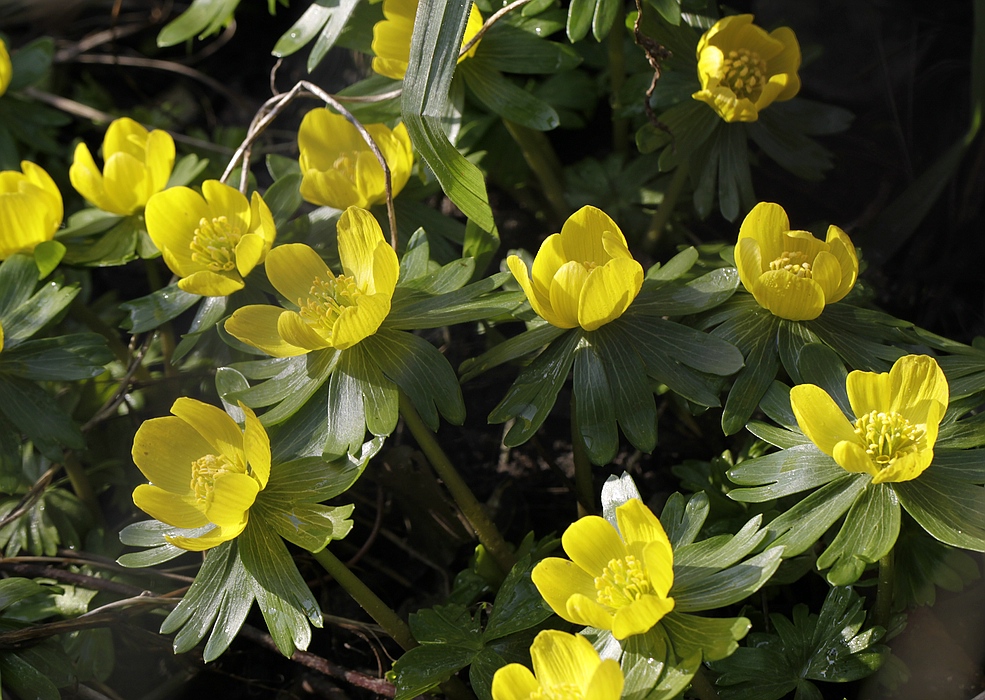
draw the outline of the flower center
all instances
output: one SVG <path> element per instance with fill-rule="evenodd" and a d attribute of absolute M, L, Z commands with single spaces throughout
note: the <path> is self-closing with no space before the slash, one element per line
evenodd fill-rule
<path fill-rule="evenodd" d="M 631 554 L 625 557 L 611 560 L 600 576 L 596 577 L 594 581 L 597 593 L 597 602 L 612 608 L 619 608 L 628 605 L 643 596 L 654 592 L 643 563 Z"/>
<path fill-rule="evenodd" d="M 760 57 L 758 53 L 744 48 L 729 51 L 722 66 L 722 81 L 739 99 L 747 98 L 753 101 L 758 97 L 765 82 L 766 62 Z"/>
<path fill-rule="evenodd" d="M 858 418 L 855 424 L 855 431 L 865 444 L 867 453 L 877 465 L 883 468 L 899 457 L 919 451 L 927 430 L 913 425 L 896 411 L 887 413 L 874 410 Z"/>
<path fill-rule="evenodd" d="M 220 474 L 231 473 L 245 473 L 244 469 L 238 467 L 223 456 L 219 455 L 208 454 L 192 462 L 192 476 L 190 486 L 197 499 L 207 506 L 211 505 L 214 493 L 215 480 Z"/>
<path fill-rule="evenodd" d="M 354 306 L 357 300 L 363 293 L 357 286 L 353 277 L 342 274 L 325 280 L 320 277 L 316 277 L 312 284 L 306 300 L 299 300 L 300 314 L 308 324 L 314 326 L 330 340 L 335 322 L 346 307 Z"/>
<path fill-rule="evenodd" d="M 346 152 L 340 154 L 334 162 L 332 168 L 342 174 L 344 178 L 354 183 L 356 182 L 356 166 L 357 158 L 356 153 Z"/>
<path fill-rule="evenodd" d="M 598 267 L 599 267 L 599 263 L 592 261 L 581 261 L 583 266 L 589 273 Z"/>
<path fill-rule="evenodd" d="M 801 251 L 784 251 L 779 257 L 772 261 L 769 265 L 770 270 L 783 270 L 802 278 L 811 279 L 813 273 L 812 268 L 812 264 L 805 253 Z"/>
<path fill-rule="evenodd" d="M 228 272 L 235 269 L 235 248 L 244 233 L 224 215 L 210 219 L 201 218 L 198 226 L 195 230 L 190 246 L 192 260 L 213 272 Z"/>
<path fill-rule="evenodd" d="M 584 691 L 580 687 L 573 683 L 556 683 L 547 687 L 542 686 L 537 690 L 533 692 L 529 695 L 530 700 L 582 700 L 585 695 Z"/>

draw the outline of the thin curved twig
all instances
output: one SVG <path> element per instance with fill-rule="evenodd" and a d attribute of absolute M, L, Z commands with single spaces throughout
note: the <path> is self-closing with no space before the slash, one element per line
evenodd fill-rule
<path fill-rule="evenodd" d="M 478 42 L 489 29 L 504 16 L 510 12 L 532 1 L 533 0 L 513 0 L 515 1 L 505 6 L 496 12 L 487 19 L 479 30 L 467 43 L 462 46 L 459 56 L 460 59 L 465 56 Z"/>

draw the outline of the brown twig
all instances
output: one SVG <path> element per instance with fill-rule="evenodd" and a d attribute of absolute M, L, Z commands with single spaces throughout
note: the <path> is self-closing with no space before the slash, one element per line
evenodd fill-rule
<path fill-rule="evenodd" d="M 665 132 L 673 139 L 673 135 L 668 126 L 658 119 L 651 105 L 652 97 L 662 73 L 662 61 L 672 57 L 672 53 L 660 43 L 642 33 L 641 24 L 643 14 L 641 0 L 636 0 L 637 16 L 634 25 L 634 42 L 643 49 L 647 60 L 653 72 L 650 84 L 645 94 L 644 103 L 644 108 L 647 118 L 653 126 Z"/>
<path fill-rule="evenodd" d="M 45 472 L 38 479 L 21 499 L 17 506 L 0 521 L 0 529 L 27 513 L 41 497 L 57 472 L 61 468 L 61 464 L 54 464 Z"/>
<path fill-rule="evenodd" d="M 143 359 L 149 349 L 154 334 L 149 334 L 133 357 L 125 375 L 120 381 L 117 389 L 113 396 L 81 427 L 82 432 L 87 432 L 114 413 L 131 389 L 131 381 L 142 365 Z"/>

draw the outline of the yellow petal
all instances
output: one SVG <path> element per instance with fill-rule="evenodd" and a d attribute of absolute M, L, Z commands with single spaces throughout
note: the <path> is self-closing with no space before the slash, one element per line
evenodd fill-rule
<path fill-rule="evenodd" d="M 103 148 L 104 160 L 117 153 L 125 153 L 143 162 L 145 151 L 145 146 L 148 136 L 148 131 L 139 123 L 128 117 L 122 117 L 111 122 L 104 137 Z"/>
<path fill-rule="evenodd" d="M 207 270 L 198 270 L 179 280 L 177 284 L 180 289 L 189 293 L 203 296 L 218 297 L 227 296 L 244 288 L 245 284 L 241 277 L 236 273 L 218 273 Z"/>
<path fill-rule="evenodd" d="M 221 527 L 234 527 L 246 521 L 246 513 L 253 504 L 259 489 L 259 485 L 256 479 L 247 474 L 231 473 L 221 473 L 215 477 L 211 503 L 206 507 L 206 515 L 209 521 Z"/>
<path fill-rule="evenodd" d="M 287 346 L 303 349 L 303 353 L 331 347 L 333 339 L 324 336 L 313 327 L 306 323 L 298 313 L 291 311 L 283 311 L 279 316 L 277 322 L 277 332 Z"/>
<path fill-rule="evenodd" d="M 803 321 L 815 319 L 822 313 L 825 303 L 823 291 L 819 284 L 810 279 L 798 277 L 784 269 L 762 273 L 753 292 L 758 303 L 778 317 L 793 321 Z"/>
<path fill-rule="evenodd" d="M 645 595 L 627 605 L 616 610 L 614 616 L 612 630 L 613 637 L 621 640 L 636 634 L 641 634 L 649 630 L 661 619 L 674 608 L 674 600 L 670 598 L 663 598 L 653 595 Z"/>
<path fill-rule="evenodd" d="M 748 238 L 754 238 L 759 244 L 762 260 L 771 261 L 779 257 L 784 251 L 784 240 L 783 235 L 790 230 L 789 220 L 785 211 L 780 205 L 769 202 L 760 202 L 747 214 L 740 226 L 738 241 Z"/>
<path fill-rule="evenodd" d="M 192 427 L 202 438 L 212 446 L 211 452 L 220 454 L 245 471 L 246 462 L 243 447 L 243 433 L 234 420 L 219 407 L 186 397 L 179 397 L 173 404 L 170 410 L 172 414 L 176 416 Z"/>
<path fill-rule="evenodd" d="M 385 158 L 391 170 L 391 175 L 393 194 L 394 198 L 400 193 L 410 179 L 414 161 L 411 141 L 405 125 L 401 122 L 393 130 L 390 138 L 386 140 L 387 147 L 384 151 Z"/>
<path fill-rule="evenodd" d="M 159 192 L 165 188 L 172 173 L 176 155 L 174 140 L 165 130 L 152 130 L 148 136 L 146 146 L 146 165 L 148 172 L 151 193 Z"/>
<path fill-rule="evenodd" d="M 247 520 L 245 519 L 240 523 L 226 527 L 217 527 L 206 534 L 199 537 L 179 537 L 165 536 L 165 540 L 178 547 L 190 551 L 203 551 L 214 547 L 225 542 L 236 538 L 246 528 Z"/>
<path fill-rule="evenodd" d="M 291 357 L 306 354 L 308 350 L 285 342 L 278 333 L 278 320 L 283 313 L 289 313 L 278 307 L 267 305 L 249 305 L 236 310 L 225 324 L 225 330 L 240 341 L 257 348 L 274 357 Z"/>
<path fill-rule="evenodd" d="M 575 564 L 592 576 L 599 576 L 612 560 L 625 557 L 628 552 L 625 544 L 611 524 L 600 516 L 584 516 L 569 526 L 562 536 L 562 546 L 567 554 Z"/>
<path fill-rule="evenodd" d="M 815 256 L 812 267 L 812 279 L 821 287 L 826 303 L 830 303 L 842 284 L 842 273 L 839 261 L 833 254 L 827 251 L 821 251 Z"/>
<path fill-rule="evenodd" d="M 736 31 L 734 37 L 730 39 L 731 47 L 739 48 L 740 47 L 759 54 L 760 58 L 767 62 L 781 53 L 785 48 L 782 42 L 770 36 L 760 27 L 750 22 Z"/>
<path fill-rule="evenodd" d="M 873 475 L 872 483 L 893 483 L 913 480 L 921 475 L 930 465 L 933 459 L 933 449 L 927 449 L 905 455 L 892 461 L 889 465 Z"/>
<path fill-rule="evenodd" d="M 780 27 L 770 33 L 770 37 L 780 42 L 783 46 L 783 50 L 777 55 L 768 61 L 768 70 L 769 74 L 783 73 L 788 75 L 788 80 L 785 89 L 775 100 L 780 101 L 785 101 L 794 97 L 799 91 L 801 83 L 797 73 L 801 64 L 801 49 L 795 33 L 788 27 Z"/>
<path fill-rule="evenodd" d="M 589 272 L 581 262 L 571 261 L 561 266 L 554 275 L 549 288 L 550 306 L 559 323 L 555 324 L 565 328 L 571 328 L 579 325 L 578 320 L 579 301 L 583 287 L 589 276 Z"/>
<path fill-rule="evenodd" d="M 789 74 L 779 74 L 770 76 L 762 88 L 754 104 L 757 112 L 763 110 L 771 104 L 785 91 L 790 78 Z"/>
<path fill-rule="evenodd" d="M 217 180 L 206 180 L 202 185 L 202 193 L 208 205 L 210 212 L 210 217 L 226 216 L 231 222 L 236 221 L 239 225 L 240 230 L 247 230 L 250 225 L 250 205 L 245 196 L 238 190 Z"/>
<path fill-rule="evenodd" d="M 165 253 L 165 259 L 172 271 L 176 274 L 184 277 L 202 268 L 200 265 L 192 261 L 190 244 L 202 218 L 206 217 L 209 213 L 205 200 L 197 193 L 186 187 L 172 187 L 151 197 L 148 201 L 145 211 L 145 221 L 147 232 L 158 249 Z"/>
<path fill-rule="evenodd" d="M 755 15 L 749 14 L 738 14 L 724 17 L 718 21 L 707 31 L 700 38 L 697 49 L 699 55 L 705 47 L 712 45 L 721 46 L 726 46 L 734 42 L 735 38 L 742 28 L 752 23 Z"/>
<path fill-rule="evenodd" d="M 261 490 L 266 486 L 269 478 L 271 463 L 271 457 L 270 440 L 261 422 L 250 408 L 239 402 L 239 408 L 243 411 L 245 416 L 244 447 L 251 474 L 257 481 Z"/>
<path fill-rule="evenodd" d="M 317 277 L 324 281 L 335 277 L 316 251 L 304 244 L 286 244 L 274 248 L 268 253 L 265 263 L 265 268 L 268 279 L 278 292 L 291 302 L 302 306 L 309 295 L 313 283 Z"/>
<path fill-rule="evenodd" d="M 835 447 L 843 441 L 858 443 L 859 439 L 855 433 L 854 428 L 831 397 L 820 387 L 810 384 L 802 384 L 792 388 L 790 394 L 791 407 L 799 426 L 806 436 L 824 453 L 833 456 Z"/>
<path fill-rule="evenodd" d="M 590 597 L 583 594 L 572 594 L 567 601 L 564 611 L 558 613 L 562 618 L 579 625 L 611 630 L 614 623 L 614 616 L 611 609 L 601 605 L 597 602 L 594 596 Z"/>
<path fill-rule="evenodd" d="M 763 263 L 760 244 L 755 238 L 740 238 L 734 250 L 734 257 L 740 280 L 747 291 L 753 294 L 758 282 L 759 278 L 763 271 Z"/>
<path fill-rule="evenodd" d="M 492 681 L 491 690 L 493 700 L 528 700 L 531 696 L 540 691 L 541 687 L 531 671 L 521 664 L 511 663 L 497 670 Z"/>
<path fill-rule="evenodd" d="M 180 528 L 192 529 L 206 526 L 210 522 L 205 514 L 199 509 L 182 497 L 153 485 L 141 484 L 136 487 L 132 495 L 134 504 L 140 509 L 155 519 L 172 526 Z"/>
<path fill-rule="evenodd" d="M 343 350 L 351 347 L 367 337 L 376 333 L 389 312 L 391 300 L 382 294 L 358 296 L 355 305 L 344 308 L 333 326 L 331 345 L 339 350 Z"/>
<path fill-rule="evenodd" d="M 624 677 L 618 662 L 613 659 L 607 659 L 602 661 L 596 669 L 584 694 L 584 700 L 619 700 L 624 686 Z"/>
<path fill-rule="evenodd" d="M 204 456 L 212 453 L 212 446 L 189 424 L 177 417 L 167 416 L 145 420 L 135 434 L 132 449 L 133 461 L 144 476 L 154 485 L 175 494 L 191 493 L 192 463 Z"/>
<path fill-rule="evenodd" d="M 574 595 L 580 595 L 584 597 L 594 597 L 596 593 L 594 577 L 569 560 L 552 557 L 544 559 L 535 566 L 531 574 L 531 579 L 548 605 L 556 614 L 567 619 L 567 601 Z"/>
<path fill-rule="evenodd" d="M 365 293 L 373 294 L 378 291 L 375 285 L 376 269 L 379 266 L 384 288 L 389 288 L 391 295 L 399 269 L 399 262 L 394 251 L 385 241 L 381 227 L 373 215 L 364 209 L 349 206 L 343 213 L 337 225 L 340 260 L 345 274 L 353 277 L 358 288 Z"/>
<path fill-rule="evenodd" d="M 555 630 L 545 630 L 538 634 L 530 648 L 530 653 L 535 676 L 542 686 L 548 689 L 574 686 L 579 689 L 586 689 L 600 661 L 599 656 L 589 641 L 584 637 Z"/>
<path fill-rule="evenodd" d="M 858 439 L 851 441 L 844 441 L 837 443 L 832 451 L 832 457 L 844 470 L 854 473 L 867 473 L 873 476 L 879 475 L 879 469 L 867 453 L 864 446 L 859 443 Z"/>
<path fill-rule="evenodd" d="M 648 577 L 657 595 L 661 597 L 666 597 L 673 586 L 674 577 L 673 566 L 673 552 L 669 541 L 652 541 L 642 548 L 642 557 Z"/>
<path fill-rule="evenodd" d="M 522 288 L 527 299 L 535 313 L 553 325 L 560 327 L 573 327 L 571 326 L 558 326 L 562 322 L 554 313 L 547 293 L 542 297 L 538 295 L 530 278 L 525 264 L 517 255 L 512 255 L 507 258 L 507 265 L 515 278 Z"/>
<path fill-rule="evenodd" d="M 948 406 L 949 390 L 946 378 L 935 359 L 925 355 L 908 355 L 896 360 L 889 374 L 891 385 L 892 400 L 889 409 L 900 413 L 906 417 L 906 408 L 926 400 L 938 402 L 944 410 Z"/>
<path fill-rule="evenodd" d="M 639 293 L 642 285 L 644 273 L 641 265 L 633 259 L 616 258 L 590 272 L 580 291 L 577 313 L 580 326 L 589 331 L 594 330 L 622 315 Z"/>
<path fill-rule="evenodd" d="M 148 174 L 143 162 L 126 153 L 116 153 L 109 157 L 105 164 L 104 171 L 104 184 L 108 205 L 100 207 L 110 212 L 125 216 L 135 213 L 146 203 L 149 194 L 146 182 Z"/>
<path fill-rule="evenodd" d="M 604 211 L 592 206 L 584 206 L 569 217 L 562 227 L 560 238 L 565 261 L 575 261 L 581 263 L 589 263 L 602 264 L 610 258 L 603 247 L 602 235 L 605 230 L 619 230 L 614 221 Z"/>
<path fill-rule="evenodd" d="M 826 239 L 830 251 L 838 260 L 842 274 L 842 278 L 836 291 L 831 295 L 827 297 L 827 303 L 834 303 L 845 297 L 854 286 L 858 275 L 859 265 L 856 250 L 848 236 L 839 228 L 833 225 L 828 228 Z"/>
<path fill-rule="evenodd" d="M 483 25 L 483 18 L 474 2 L 471 7 L 466 26 L 463 34 L 462 47 L 478 33 Z M 459 63 L 468 58 L 474 56 L 482 39 L 479 39 L 469 50 L 466 54 L 462 55 L 457 59 Z"/>
<path fill-rule="evenodd" d="M 669 550 L 670 543 L 663 527 L 656 515 L 638 498 L 633 498 L 618 506 L 615 511 L 618 528 L 623 540 L 628 543 L 639 542 L 664 544 Z"/>
<path fill-rule="evenodd" d="M 258 262 L 262 262 L 276 238 L 276 228 L 272 213 L 266 203 L 258 192 L 253 192 L 250 202 L 250 233 L 258 235 L 264 243 L 264 247 Z"/>
<path fill-rule="evenodd" d="M 725 121 L 729 123 L 740 122 L 753 122 L 758 120 L 758 112 L 754 104 L 748 98 L 738 98 L 732 90 L 722 85 L 701 90 L 692 94 L 692 98 L 708 104 Z"/>
<path fill-rule="evenodd" d="M 13 73 L 11 61 L 4 41 L 0 38 L 0 96 L 4 95 L 12 79 Z"/>
<path fill-rule="evenodd" d="M 326 171 L 320 171 L 311 169 L 303 170 L 300 194 L 305 201 L 321 206 L 327 206 L 339 209 L 344 209 L 350 206 L 368 206 L 368 202 L 363 201 L 353 182 L 344 177 L 341 173 L 332 170 Z"/>
<path fill-rule="evenodd" d="M 69 170 L 70 181 L 74 188 L 88 201 L 100 208 L 105 210 L 106 200 L 102 174 L 95 162 L 87 145 L 80 142 L 76 147 L 72 164 Z"/>
<path fill-rule="evenodd" d="M 721 75 L 723 71 L 724 55 L 721 49 L 715 46 L 708 46 L 698 54 L 698 73 L 702 91 L 715 87 L 719 84 Z"/>
<path fill-rule="evenodd" d="M 235 252 L 236 266 L 238 274 L 245 278 L 254 268 L 259 263 L 265 252 L 266 242 L 260 235 L 249 233 L 243 235 L 236 247 Z"/>
<path fill-rule="evenodd" d="M 889 373 L 878 373 L 856 370 L 849 373 L 846 379 L 846 389 L 852 410 L 856 417 L 861 417 L 873 411 L 886 412 L 890 410 L 892 391 Z"/>

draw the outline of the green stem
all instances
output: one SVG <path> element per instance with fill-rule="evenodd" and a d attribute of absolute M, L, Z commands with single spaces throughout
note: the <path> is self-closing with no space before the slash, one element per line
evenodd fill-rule
<path fill-rule="evenodd" d="M 628 153 L 629 133 L 629 121 L 624 117 L 617 116 L 622 107 L 620 94 L 625 81 L 625 49 L 624 45 L 625 29 L 617 20 L 613 25 L 608 36 L 608 48 L 610 91 L 610 100 L 613 128 L 612 135 L 614 152 L 624 156 Z"/>
<path fill-rule="evenodd" d="M 83 466 L 72 451 L 65 451 L 63 461 L 63 466 L 74 491 L 77 497 L 87 506 L 96 522 L 101 525 L 103 520 L 102 511 L 97 497 Z"/>
<path fill-rule="evenodd" d="M 323 567 L 352 597 L 405 651 L 418 646 L 409 628 L 397 614 L 389 607 L 336 557 L 326 548 L 312 555 Z"/>
<path fill-rule="evenodd" d="M 688 171 L 687 162 L 681 162 L 675 171 L 670 184 L 664 194 L 662 202 L 651 220 L 645 239 L 645 248 L 651 252 L 656 246 L 674 210 L 687 181 Z"/>
<path fill-rule="evenodd" d="M 593 466 L 590 461 L 582 438 L 577 420 L 576 405 L 574 394 L 571 396 L 571 436 L 575 473 L 575 489 L 578 502 L 578 517 L 596 513 L 594 493 L 593 472 Z"/>
<path fill-rule="evenodd" d="M 504 125 L 515 142 L 520 148 L 525 161 L 534 173 L 557 221 L 564 221 L 571 212 L 565 196 L 565 189 L 561 175 L 562 167 L 559 159 L 547 137 L 542 133 L 504 119 Z"/>
<path fill-rule="evenodd" d="M 701 700 L 719 700 L 718 694 L 710 680 L 706 677 L 703 666 L 699 666 L 695 674 L 692 678 L 691 685 L 692 692 Z"/>
<path fill-rule="evenodd" d="M 509 546 L 494 523 L 488 516 L 482 506 L 442 449 L 434 434 L 421 418 L 408 397 L 402 391 L 399 396 L 399 409 L 409 430 L 472 527 L 481 543 L 493 558 L 504 574 L 509 572 L 515 564 L 516 560 Z"/>
<path fill-rule="evenodd" d="M 894 553 L 891 549 L 886 555 L 879 560 L 878 580 L 874 613 L 874 624 L 887 628 L 890 621 L 892 608 L 892 601 L 894 593 L 895 573 Z"/>

